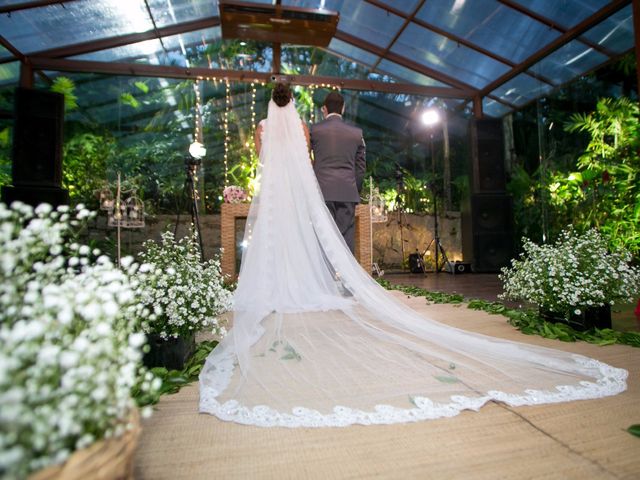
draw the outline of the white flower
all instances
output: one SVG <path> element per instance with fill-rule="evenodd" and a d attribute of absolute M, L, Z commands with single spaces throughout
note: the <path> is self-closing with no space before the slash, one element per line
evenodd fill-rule
<path fill-rule="evenodd" d="M 129 336 L 129 345 L 135 348 L 142 347 L 146 342 L 146 335 L 143 333 L 134 333 Z"/>
<path fill-rule="evenodd" d="M 576 315 L 581 315 L 581 313 L 582 313 L 580 309 L 575 309 L 574 312 Z"/>

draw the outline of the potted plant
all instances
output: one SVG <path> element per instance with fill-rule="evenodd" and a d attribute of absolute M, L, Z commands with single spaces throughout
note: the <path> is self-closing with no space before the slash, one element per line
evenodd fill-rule
<path fill-rule="evenodd" d="M 160 243 L 150 240 L 144 243 L 141 259 L 153 272 L 154 276 L 147 276 L 142 279 L 145 293 L 140 299 L 144 307 L 155 313 L 154 319 L 144 324 L 145 331 L 149 334 L 149 351 L 145 356 L 145 364 L 151 367 L 161 366 L 170 369 L 180 370 L 193 351 L 195 344 L 195 333 L 206 328 L 211 329 L 214 334 L 223 335 L 227 332 L 217 317 L 231 308 L 232 293 L 224 287 L 219 261 L 217 257 L 202 263 L 198 249 L 197 236 L 185 237 L 176 241 L 173 234 L 168 231 L 162 234 Z"/>
<path fill-rule="evenodd" d="M 631 301 L 640 289 L 640 269 L 630 266 L 631 255 L 625 250 L 609 251 L 605 240 L 596 229 L 591 229 L 582 234 L 571 229 L 561 232 L 556 243 L 538 245 L 524 238 L 523 253 L 519 259 L 514 259 L 510 268 L 504 267 L 500 277 L 504 284 L 503 299 L 523 300 L 537 305 L 544 319 L 564 322 L 577 329 L 584 330 L 594 327 L 611 328 L 610 307 L 617 301 Z"/>
<path fill-rule="evenodd" d="M 137 434 L 137 410 L 130 393 L 134 386 L 149 394 L 159 387 L 152 375 L 139 367 L 145 338 L 140 325 L 142 317 L 149 316 L 136 302 L 137 281 L 131 279 L 137 266 L 130 264 L 127 270 L 118 269 L 106 256 L 74 242 L 78 230 L 92 214 L 82 207 L 72 210 L 63 206 L 55 210 L 44 204 L 36 208 L 15 202 L 10 208 L 0 203 L 0 474 L 9 478 L 23 478 L 37 471 L 36 478 L 78 478 L 91 476 L 90 467 L 100 462 L 104 475 L 100 478 L 123 477 L 130 471 Z"/>

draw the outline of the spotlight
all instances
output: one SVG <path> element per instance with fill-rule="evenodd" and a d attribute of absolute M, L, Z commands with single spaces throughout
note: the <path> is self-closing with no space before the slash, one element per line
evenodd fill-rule
<path fill-rule="evenodd" d="M 206 155 L 206 149 L 202 143 L 195 141 L 189 146 L 189 152 L 190 154 L 193 158 L 200 159 Z"/>
<path fill-rule="evenodd" d="M 422 115 L 422 122 L 427 126 L 432 126 L 436 124 L 440 121 L 440 116 L 439 112 L 435 109 L 429 109 L 425 111 L 424 111 Z"/>

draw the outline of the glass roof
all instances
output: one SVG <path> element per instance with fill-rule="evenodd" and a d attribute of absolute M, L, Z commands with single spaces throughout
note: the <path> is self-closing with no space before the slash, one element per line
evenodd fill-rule
<path fill-rule="evenodd" d="M 459 6 L 451 6 L 449 2 L 426 2 L 417 15 L 418 18 L 472 42 L 498 55 L 514 62 L 520 62 L 542 47 L 554 40 L 560 33 L 531 18 L 523 16 L 516 11 L 495 0 L 475 0 L 471 2 L 457 2 Z"/>
<path fill-rule="evenodd" d="M 149 7 L 152 12 L 157 27 L 162 27 L 179 23 L 196 20 L 203 17 L 218 16 L 218 5 L 216 0 L 148 0 Z"/>
<path fill-rule="evenodd" d="M 555 0 L 551 1 L 547 0 L 514 0 L 519 4 L 535 13 L 552 20 L 561 27 L 568 28 L 575 26 L 611 2 L 607 0 Z"/>
<path fill-rule="evenodd" d="M 535 99 L 551 91 L 553 87 L 525 73 L 515 77 L 502 85 L 492 92 L 492 96 L 496 97 L 512 105 L 519 106 L 523 106 L 530 101 Z"/>
<path fill-rule="evenodd" d="M 629 5 L 602 22 L 597 26 L 585 33 L 585 37 L 597 44 L 602 46 L 616 53 L 622 53 L 634 47 L 634 40 L 633 19 L 632 6 Z"/>
<path fill-rule="evenodd" d="M 131 33 L 153 30 L 153 23 L 149 17 L 143 0 L 99 0 L 97 1 L 77 1 L 64 4 L 55 4 L 33 9 L 15 11 L 10 15 L 0 15 L 0 31 L 4 32 L 8 41 L 21 52 L 25 54 L 91 40 L 102 37 L 108 37 Z"/>
<path fill-rule="evenodd" d="M 484 87 L 494 79 L 508 71 L 508 66 L 469 48 L 461 45 L 445 37 L 412 23 L 403 32 L 391 49 L 392 52 L 414 59 L 421 64 L 454 78 L 465 84 L 478 88 Z"/>
<path fill-rule="evenodd" d="M 536 64 L 531 70 L 532 71 L 546 78 L 553 79 L 555 84 L 560 84 L 565 83 L 576 77 L 581 75 L 606 61 L 608 57 L 577 40 L 574 40 L 554 52 Z"/>
<path fill-rule="evenodd" d="M 427 76 L 421 74 L 413 70 L 403 67 L 403 66 L 385 59 L 383 59 L 378 65 L 376 69 L 378 71 L 390 74 L 402 79 L 402 81 L 427 86 L 435 86 L 444 87 L 448 85 L 437 81 Z"/>
<path fill-rule="evenodd" d="M 475 95 L 489 94 L 496 98 L 484 98 L 485 114 L 500 116 L 522 105 L 634 48 L 633 16 L 630 2 L 606 18 L 601 9 L 612 6 L 608 0 L 472 0 L 357 0 L 282 0 L 282 6 L 335 10 L 340 14 L 337 34 L 325 49 L 283 45 L 282 72 L 340 77 L 336 82 L 346 79 L 378 81 L 383 92 L 385 83 L 413 84 L 428 97 L 430 87 L 465 89 L 465 95 L 458 97 L 466 102 Z M 246 71 L 270 72 L 274 64 L 272 44 L 222 40 L 217 0 L 79 0 L 38 6 L 36 1 L 0 0 L 5 13 L 0 16 L 0 30 L 6 45 L 0 45 L 0 82 L 7 84 L 18 80 L 19 68 L 12 51 L 27 55 L 58 58 L 52 50 L 64 46 L 68 59 L 143 64 L 156 67 L 197 67 Z M 531 60 L 558 39 L 562 42 L 537 62 Z M 274 0 L 252 0 L 258 3 L 274 3 Z M 567 32 L 580 24 L 581 31 Z"/>
<path fill-rule="evenodd" d="M 364 65 L 373 66 L 379 58 L 377 55 L 361 49 L 339 39 L 333 38 L 328 47 L 329 50 L 354 60 Z"/>
<path fill-rule="evenodd" d="M 493 99 L 489 97 L 485 97 L 483 100 L 483 112 L 490 116 L 496 117 L 500 117 L 506 114 L 511 110 L 510 107 Z"/>

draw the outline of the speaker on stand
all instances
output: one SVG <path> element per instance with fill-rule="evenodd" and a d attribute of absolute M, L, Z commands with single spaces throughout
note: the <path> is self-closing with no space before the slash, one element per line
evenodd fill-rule
<path fill-rule="evenodd" d="M 501 268 L 508 265 L 513 255 L 513 210 L 511 197 L 506 191 L 506 178 L 504 160 L 502 122 L 498 120 L 475 119 L 471 124 L 471 149 L 472 153 L 471 178 L 471 193 L 463 209 L 463 253 L 465 260 L 472 260 L 472 268 L 474 272 L 499 272 Z"/>
<path fill-rule="evenodd" d="M 55 206 L 68 203 L 68 191 L 62 188 L 62 155 L 64 108 L 64 98 L 61 94 L 45 91 L 22 88 L 17 88 L 15 94 L 15 105 L 12 158 L 12 186 L 2 186 L 2 201 L 8 204 L 17 199 L 33 206 L 45 202 Z"/>

